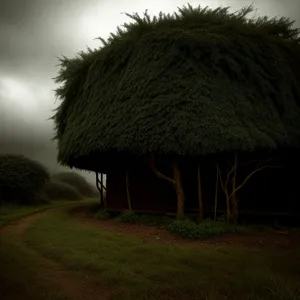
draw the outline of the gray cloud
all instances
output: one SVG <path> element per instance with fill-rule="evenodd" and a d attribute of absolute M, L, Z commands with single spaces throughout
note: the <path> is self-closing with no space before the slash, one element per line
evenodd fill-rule
<path fill-rule="evenodd" d="M 92 0 L 2 0 L 0 7 L 0 38 L 1 42 L 0 53 L 0 153 L 22 153 L 32 158 L 38 159 L 52 169 L 60 169 L 56 162 L 56 144 L 50 141 L 53 134 L 53 124 L 48 119 L 52 114 L 56 104 L 53 90 L 55 86 L 52 78 L 56 75 L 58 62 L 57 57 L 62 55 L 73 56 L 87 46 L 96 47 L 100 45 L 99 41 L 93 39 L 99 36 L 105 37 L 118 26 L 128 20 L 122 12 L 143 12 L 146 8 L 151 13 L 156 13 L 161 10 L 171 12 L 188 2 L 194 5 L 210 6 L 215 7 L 220 5 L 231 6 L 235 10 L 251 3 L 251 1 L 233 0 L 222 1 L 212 0 L 208 1 L 156 0 L 120 0 L 116 1 Z M 296 25 L 300 27 L 299 17 L 300 13 L 299 0 L 262 0 L 260 1 L 252 1 L 257 8 L 259 15 L 285 15 L 297 20 Z M 93 181 L 94 177 L 88 176 Z"/>

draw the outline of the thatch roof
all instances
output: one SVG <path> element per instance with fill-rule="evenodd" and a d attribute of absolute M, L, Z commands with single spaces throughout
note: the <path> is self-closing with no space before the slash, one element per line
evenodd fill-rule
<path fill-rule="evenodd" d="M 253 11 L 251 6 L 231 15 L 227 7 L 213 10 L 206 8 L 187 6 L 172 15 L 161 14 L 152 20 L 145 12 L 144 17 L 128 15 L 134 23 L 126 24 L 108 39 L 100 49 L 88 50 L 71 59 L 64 57 L 60 60 L 62 68 L 55 82 L 62 83 L 56 94 L 62 102 L 53 118 L 56 125 L 59 154 L 58 159 L 63 164 L 78 166 L 77 162 L 81 161 L 80 166 L 84 168 L 82 162 L 92 154 L 99 156 L 110 153 L 128 153 L 143 154 L 151 152 L 185 155 L 203 155 L 227 151 L 251 151 L 257 149 L 275 149 L 279 147 L 299 147 L 300 138 L 300 37 L 298 29 L 293 28 L 293 22 L 286 18 L 248 18 L 247 15 Z"/>

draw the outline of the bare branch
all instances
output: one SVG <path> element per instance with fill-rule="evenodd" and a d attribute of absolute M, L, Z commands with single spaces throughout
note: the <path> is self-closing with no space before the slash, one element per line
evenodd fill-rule
<path fill-rule="evenodd" d="M 173 179 L 161 173 L 156 169 L 155 162 L 155 158 L 153 152 L 151 155 L 150 161 L 150 165 L 151 169 L 158 178 L 165 180 L 173 184 L 174 186 L 176 183 L 177 182 Z"/>
<path fill-rule="evenodd" d="M 216 166 L 218 174 L 219 174 L 221 186 L 223 191 L 225 192 L 225 188 L 223 180 L 221 174 L 218 163 Z"/>
<path fill-rule="evenodd" d="M 262 161 L 258 159 L 245 162 L 238 164 L 241 166 L 239 167 L 244 166 L 251 164 L 259 162 L 260 163 L 259 165 L 263 164 L 261 163 L 266 163 L 265 164 L 272 161 L 271 157 L 270 159 L 265 160 L 262 162 Z"/>
<path fill-rule="evenodd" d="M 225 186 L 224 183 L 221 173 L 218 163 L 217 165 L 217 169 L 219 176 L 222 189 L 224 192 L 227 198 L 228 196 L 228 188 L 227 190 L 228 181 L 226 180 Z"/>
<path fill-rule="evenodd" d="M 259 168 L 258 168 L 249 174 L 241 184 L 237 188 L 233 190 L 229 198 L 231 198 L 236 192 L 242 188 L 253 175 L 259 171 L 260 171 L 266 168 L 280 168 L 283 166 L 270 166 L 266 165 L 268 166 L 263 166 Z"/>
<path fill-rule="evenodd" d="M 227 190 L 227 188 L 230 178 L 231 174 L 236 171 L 237 166 L 236 162 L 232 167 L 232 169 L 228 172 L 227 170 L 227 176 L 226 180 L 225 185 L 224 185 Z"/>

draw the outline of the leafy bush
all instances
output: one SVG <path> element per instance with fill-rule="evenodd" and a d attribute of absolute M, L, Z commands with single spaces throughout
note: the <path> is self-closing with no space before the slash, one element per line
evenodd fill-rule
<path fill-rule="evenodd" d="M 0 202 L 3 203 L 30 204 L 34 204 L 39 202 L 38 196 L 41 189 L 49 179 L 49 175 L 47 169 L 40 163 L 20 155 L 0 155 Z"/>
<path fill-rule="evenodd" d="M 41 192 L 41 195 L 51 200 L 82 200 L 83 196 L 81 194 L 76 188 L 61 181 L 55 180 L 51 180 L 44 186 Z"/>
<path fill-rule="evenodd" d="M 186 219 L 187 220 L 177 220 L 169 224 L 167 228 L 170 232 L 179 234 L 186 237 L 191 238 L 206 238 L 210 237 L 223 235 L 227 233 L 239 232 L 243 231 L 242 227 L 240 226 L 235 227 L 219 221 L 215 222 L 209 219 L 203 221 L 202 223 L 198 224 L 190 220 Z"/>
<path fill-rule="evenodd" d="M 66 184 L 75 188 L 79 193 L 85 197 L 98 197 L 99 195 L 97 189 L 87 182 L 85 178 L 79 174 L 74 172 L 59 172 L 61 173 L 57 173 L 52 176 L 53 180 L 62 182 Z"/>

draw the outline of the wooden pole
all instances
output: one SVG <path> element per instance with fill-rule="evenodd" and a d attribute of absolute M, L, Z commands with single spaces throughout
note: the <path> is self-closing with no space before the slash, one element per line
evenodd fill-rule
<path fill-rule="evenodd" d="M 200 168 L 200 164 L 198 164 L 198 192 L 199 208 L 199 221 L 202 222 L 203 220 L 203 205 L 202 194 L 201 177 Z"/>
<path fill-rule="evenodd" d="M 104 207 L 103 206 L 103 200 L 101 194 L 101 190 L 102 186 L 103 185 L 99 186 L 100 181 L 99 179 L 99 175 L 97 171 L 96 173 L 96 186 L 100 194 L 100 208 Z"/>
<path fill-rule="evenodd" d="M 155 163 L 155 158 L 154 153 L 151 153 L 150 160 L 150 167 L 153 172 L 157 177 L 166 181 L 172 184 L 175 189 L 177 197 L 177 219 L 183 219 L 184 217 L 184 211 L 185 199 L 182 184 L 180 171 L 178 166 L 178 162 L 175 156 L 172 160 L 173 178 L 171 178 L 163 174 L 157 170 Z"/>
<path fill-rule="evenodd" d="M 218 194 L 218 181 L 219 177 L 218 166 L 217 164 L 216 180 L 215 195 L 214 211 L 214 221 L 216 221 L 217 208 Z"/>
<path fill-rule="evenodd" d="M 127 196 L 128 206 L 130 213 L 132 210 L 131 201 L 129 187 L 129 178 L 128 169 L 126 169 L 126 188 Z"/>
<path fill-rule="evenodd" d="M 101 200 L 104 204 L 104 198 L 103 183 L 103 174 L 102 172 L 100 176 L 101 184 L 101 192 L 100 190 L 101 196 Z"/>
<path fill-rule="evenodd" d="M 185 202 L 183 188 L 182 184 L 180 171 L 178 166 L 178 162 L 176 158 L 174 158 L 173 160 L 172 167 L 173 165 L 174 178 L 177 195 L 177 219 L 184 219 L 184 208 Z"/>

